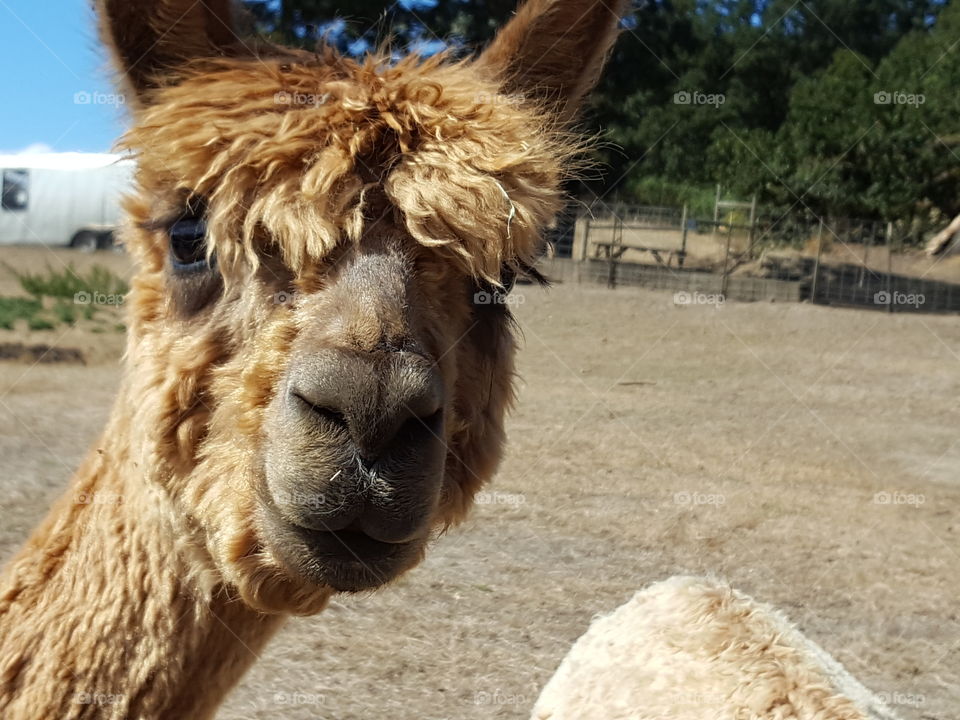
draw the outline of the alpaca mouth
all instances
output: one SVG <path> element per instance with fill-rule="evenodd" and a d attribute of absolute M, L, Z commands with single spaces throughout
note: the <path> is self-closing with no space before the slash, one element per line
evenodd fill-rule
<path fill-rule="evenodd" d="M 303 527 L 283 519 L 274 509 L 267 505 L 268 544 L 273 553 L 288 572 L 316 585 L 330 587 L 339 592 L 358 592 L 375 589 L 395 579 L 418 562 L 426 542 L 425 537 L 402 542 L 384 542 L 356 529 L 320 530 Z"/>

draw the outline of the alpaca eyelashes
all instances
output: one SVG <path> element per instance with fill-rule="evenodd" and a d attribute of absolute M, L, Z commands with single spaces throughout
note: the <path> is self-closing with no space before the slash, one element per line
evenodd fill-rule
<path fill-rule="evenodd" d="M 214 253 L 208 251 L 207 232 L 207 207 L 201 199 L 189 197 L 180 211 L 171 216 L 141 224 L 147 231 L 162 232 L 167 236 L 170 268 L 169 288 L 173 305 L 182 317 L 190 317 L 207 307 L 220 296 L 223 290 L 223 281 L 220 274 L 212 271 L 216 268 L 216 258 Z"/>
<path fill-rule="evenodd" d="M 167 217 L 145 222 L 139 226 L 150 232 L 163 232 L 168 236 L 170 263 L 175 275 L 182 276 L 213 269 L 216 265 L 214 255 L 207 250 L 207 209 L 204 200 L 191 196 L 180 211 Z"/>
<path fill-rule="evenodd" d="M 551 281 L 530 264 L 523 263 L 518 266 L 505 262 L 501 269 L 499 286 L 485 282 L 479 283 L 477 287 L 481 294 L 504 297 L 512 291 L 518 280 L 529 283 L 534 283 L 543 287 L 549 287 Z"/>
<path fill-rule="evenodd" d="M 206 236 L 207 228 L 205 218 L 201 215 L 196 215 L 188 213 L 174 220 L 168 229 L 171 264 L 175 272 L 182 274 L 198 272 L 210 269 L 213 265 L 213 258 L 208 258 Z"/>
<path fill-rule="evenodd" d="M 505 294 L 509 294 L 512 290 L 516 282 L 517 273 L 514 267 L 506 263 L 502 268 L 500 282 L 503 288 L 502 292 Z"/>

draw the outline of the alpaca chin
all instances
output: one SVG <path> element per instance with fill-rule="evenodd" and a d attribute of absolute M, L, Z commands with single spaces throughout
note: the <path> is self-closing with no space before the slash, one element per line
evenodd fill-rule
<path fill-rule="evenodd" d="M 225 547 L 218 549 L 223 553 L 220 567 L 224 581 L 237 592 L 244 603 L 258 612 L 269 614 L 287 614 L 301 616 L 313 615 L 322 611 L 335 591 L 332 587 L 306 582 L 300 577 L 290 574 L 263 544 L 249 527 L 235 535 Z"/>
<path fill-rule="evenodd" d="M 342 592 L 359 592 L 375 589 L 395 579 L 418 563 L 423 554 L 426 538 L 422 537 L 404 542 L 390 543 L 378 541 L 361 532 L 348 530 L 333 531 L 313 530 L 288 523 L 268 508 L 263 514 L 268 525 L 266 536 L 273 555 L 292 576 L 302 578 L 304 582 Z"/>

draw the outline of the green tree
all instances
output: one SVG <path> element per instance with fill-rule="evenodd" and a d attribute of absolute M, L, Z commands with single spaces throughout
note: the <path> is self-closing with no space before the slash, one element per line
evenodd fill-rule
<path fill-rule="evenodd" d="M 745 198 L 755 192 L 769 206 L 892 219 L 960 211 L 960 134 L 956 128 L 960 101 L 953 87 L 960 74 L 960 48 L 952 47 L 960 33 L 960 6 L 932 0 L 646 0 L 636 4 L 600 84 L 584 112 L 582 128 L 602 139 L 593 152 L 605 172 L 588 178 L 574 190 L 588 200 L 595 197 L 646 202 L 701 202 L 717 181 Z M 479 49 L 515 9 L 515 0 L 357 0 L 342 17 L 334 0 L 259 0 L 247 3 L 254 9 L 261 30 L 277 39 L 309 47 L 323 36 L 345 52 L 363 52 L 391 35 L 400 49 L 438 49 L 442 38 L 452 38 L 449 46 L 460 55 Z M 878 91 L 924 95 L 924 104 L 873 101 Z M 684 93 L 715 100 L 684 103 Z"/>

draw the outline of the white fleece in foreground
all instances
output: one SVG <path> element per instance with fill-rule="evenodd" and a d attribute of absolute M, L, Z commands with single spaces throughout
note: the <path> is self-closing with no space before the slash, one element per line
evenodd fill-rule
<path fill-rule="evenodd" d="M 711 579 L 678 576 L 649 586 L 611 614 L 596 619 L 574 645 L 544 689 L 534 709 L 531 720 L 896 720 L 896 716 L 825 651 L 802 635 L 780 612 Z"/>

